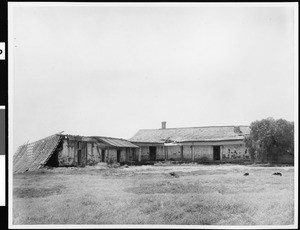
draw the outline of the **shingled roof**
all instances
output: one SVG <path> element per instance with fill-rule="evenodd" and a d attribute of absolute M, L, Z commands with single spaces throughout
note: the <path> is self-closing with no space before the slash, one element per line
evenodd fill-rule
<path fill-rule="evenodd" d="M 207 127 L 199 127 L 177 128 L 155 129 L 142 129 L 137 132 L 133 137 L 128 140 L 132 142 L 153 143 L 162 143 L 174 141 L 177 142 L 204 141 L 213 141 L 236 140 L 243 140 L 245 135 L 249 134 L 250 130 L 248 126 L 211 126 Z"/>
<path fill-rule="evenodd" d="M 27 144 L 20 146 L 15 154 L 14 153 L 13 160 L 13 172 L 16 173 L 22 173 L 28 171 L 33 171 L 38 169 L 44 166 L 56 148 L 59 142 L 61 137 L 58 135 L 53 135 L 37 141 L 32 143 Z"/>

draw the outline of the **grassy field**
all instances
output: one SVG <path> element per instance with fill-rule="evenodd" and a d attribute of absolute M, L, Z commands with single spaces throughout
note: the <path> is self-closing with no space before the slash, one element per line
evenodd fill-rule
<path fill-rule="evenodd" d="M 157 224 L 180 225 L 290 225 L 294 223 L 294 167 L 271 167 L 231 165 L 185 165 L 169 166 L 134 166 L 115 168 L 96 167 L 43 169 L 36 172 L 14 175 L 13 184 L 13 224 Z M 271 175 L 275 172 L 281 172 L 282 176 Z M 247 171 L 250 176 L 243 176 Z"/>

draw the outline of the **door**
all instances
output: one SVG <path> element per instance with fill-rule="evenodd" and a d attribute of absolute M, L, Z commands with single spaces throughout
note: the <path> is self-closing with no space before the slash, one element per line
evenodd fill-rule
<path fill-rule="evenodd" d="M 82 164 L 82 153 L 80 148 L 77 152 L 78 162 L 78 166 L 81 166 Z"/>
<path fill-rule="evenodd" d="M 132 148 L 132 160 L 134 161 L 138 161 L 138 157 L 136 153 L 136 149 L 134 148 Z"/>
<path fill-rule="evenodd" d="M 213 146 L 213 160 L 220 160 L 220 146 Z"/>
<path fill-rule="evenodd" d="M 120 162 L 121 152 L 120 150 L 117 150 L 117 162 Z"/>
<path fill-rule="evenodd" d="M 152 161 L 156 160 L 156 147 L 149 147 L 150 160 Z"/>
<path fill-rule="evenodd" d="M 101 161 L 104 162 L 105 162 L 105 150 L 103 148 L 101 151 Z"/>

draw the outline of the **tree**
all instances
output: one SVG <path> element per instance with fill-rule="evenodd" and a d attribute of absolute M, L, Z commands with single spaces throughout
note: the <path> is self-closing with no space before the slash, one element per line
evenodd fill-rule
<path fill-rule="evenodd" d="M 278 162 L 279 156 L 285 153 L 294 154 L 294 123 L 281 119 L 276 120 L 270 117 L 271 118 L 264 119 L 257 121 L 252 122 L 250 126 L 250 134 L 245 137 L 245 144 L 249 151 L 250 155 L 252 159 L 259 159 L 263 162 L 267 161 Z"/>

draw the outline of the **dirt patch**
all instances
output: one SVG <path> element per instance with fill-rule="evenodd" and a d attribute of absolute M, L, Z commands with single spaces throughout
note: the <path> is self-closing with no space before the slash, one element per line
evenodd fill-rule
<path fill-rule="evenodd" d="M 56 186 L 49 188 L 37 188 L 33 187 L 21 188 L 15 188 L 13 192 L 15 197 L 22 198 L 34 198 L 45 197 L 53 195 L 61 194 L 63 189 L 65 189 L 65 186 L 61 185 L 62 186 Z"/>

